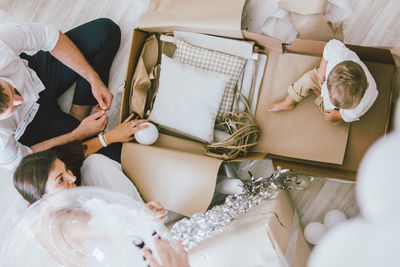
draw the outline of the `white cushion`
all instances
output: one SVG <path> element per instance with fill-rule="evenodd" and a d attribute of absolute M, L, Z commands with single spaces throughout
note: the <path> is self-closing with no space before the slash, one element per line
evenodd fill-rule
<path fill-rule="evenodd" d="M 161 67 L 161 71 L 158 91 L 152 111 L 148 119 L 160 125 L 161 128 L 166 128 L 204 142 L 212 142 L 215 120 L 229 76 L 222 74 L 201 69 L 178 61 L 162 55 Z"/>
<path fill-rule="evenodd" d="M 246 60 L 243 58 L 195 46 L 185 42 L 177 38 L 176 43 L 177 48 L 174 54 L 174 59 L 179 60 L 180 62 L 192 65 L 208 71 L 218 72 L 230 76 L 224 92 L 219 110 L 217 119 L 221 119 L 225 112 L 231 112 L 235 94 L 235 87 L 244 67 Z"/>

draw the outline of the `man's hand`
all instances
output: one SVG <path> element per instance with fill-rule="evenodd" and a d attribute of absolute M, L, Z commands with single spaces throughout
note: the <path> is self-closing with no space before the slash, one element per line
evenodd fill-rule
<path fill-rule="evenodd" d="M 101 110 L 107 110 L 110 108 L 112 100 L 113 100 L 113 96 L 111 93 L 100 79 L 96 79 L 96 81 L 91 83 L 92 91 L 93 95 L 98 102 L 100 104 L 98 104 Z"/>
<path fill-rule="evenodd" d="M 332 123 L 340 121 L 343 121 L 342 117 L 339 111 L 337 110 L 325 110 L 324 115 L 324 119 L 328 122 Z"/>
<path fill-rule="evenodd" d="M 104 111 L 100 111 L 93 114 L 84 119 L 80 124 L 73 132 L 75 135 L 77 140 L 81 140 L 95 135 L 103 131 L 105 128 L 107 124 L 108 120 L 108 118 Z"/>

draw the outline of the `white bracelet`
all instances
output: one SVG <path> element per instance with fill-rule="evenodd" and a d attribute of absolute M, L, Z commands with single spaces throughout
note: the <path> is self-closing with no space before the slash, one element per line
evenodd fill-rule
<path fill-rule="evenodd" d="M 98 136 L 99 140 L 103 147 L 107 147 L 108 145 L 105 141 L 103 135 L 103 133 L 99 133 Z"/>
<path fill-rule="evenodd" d="M 107 139 L 105 133 L 105 131 L 102 136 L 104 140 L 108 147 L 109 143 L 110 144 Z"/>

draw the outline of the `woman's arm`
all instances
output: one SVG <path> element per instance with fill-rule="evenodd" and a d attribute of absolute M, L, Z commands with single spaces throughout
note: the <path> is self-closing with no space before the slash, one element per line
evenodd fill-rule
<path fill-rule="evenodd" d="M 69 143 L 73 141 L 83 140 L 100 132 L 104 130 L 108 120 L 108 118 L 104 111 L 100 111 L 93 114 L 84 119 L 76 129 L 69 133 L 52 138 L 36 144 L 31 147 L 31 149 L 34 153 L 46 150 L 52 148 L 52 147 Z"/>
<path fill-rule="evenodd" d="M 136 120 L 130 121 L 133 115 L 132 114 L 120 124 L 111 130 L 103 134 L 103 138 L 108 145 L 118 142 L 128 142 L 134 140 L 134 136 L 133 136 L 136 132 L 140 130 L 148 127 L 147 125 L 141 126 L 137 126 L 140 124 L 148 120 Z M 85 158 L 104 147 L 100 141 L 99 137 L 94 137 L 82 143 L 88 147 L 84 153 Z"/>

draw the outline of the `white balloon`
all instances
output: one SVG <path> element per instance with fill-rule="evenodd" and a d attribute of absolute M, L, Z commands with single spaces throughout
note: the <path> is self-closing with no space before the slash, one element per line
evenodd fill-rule
<path fill-rule="evenodd" d="M 370 241 L 371 236 L 369 234 L 373 228 L 370 224 L 367 224 L 364 220 L 358 219 L 342 224 L 328 232 L 320 241 L 313 251 L 309 259 L 308 267 L 348 267 L 361 266 L 365 267 L 374 266 L 384 266 L 382 265 L 372 265 L 371 258 L 373 255 L 369 253 L 372 252 Z"/>
<path fill-rule="evenodd" d="M 400 187 L 400 174 L 399 170 L 400 158 L 400 135 L 397 133 L 392 133 L 377 141 L 369 150 L 361 163 L 358 174 L 358 181 L 356 187 L 357 196 L 361 211 L 364 216 L 367 220 L 376 221 L 383 220 L 400 219 L 400 211 L 396 206 L 400 201 L 400 194 L 397 192 Z"/>
<path fill-rule="evenodd" d="M 368 222 L 363 219 L 354 219 L 346 222 L 331 230 L 322 238 L 314 249 L 309 259 L 308 267 L 352 267 L 356 266 L 369 267 L 383 266 L 388 267 L 395 267 L 399 266 L 398 247 L 398 241 L 399 233 L 398 222 L 389 221 L 381 222 Z"/>
<path fill-rule="evenodd" d="M 318 222 L 311 222 L 305 227 L 304 232 L 305 239 L 310 243 L 314 245 L 318 243 L 318 242 L 324 234 L 326 232 L 326 228 L 322 223 Z"/>
<path fill-rule="evenodd" d="M 145 122 L 138 125 L 141 126 L 148 125 L 148 127 L 138 131 L 138 132 L 135 133 L 135 140 L 139 143 L 145 145 L 150 145 L 152 144 L 157 140 L 159 135 L 158 130 L 155 125 L 149 122 Z"/>
<path fill-rule="evenodd" d="M 329 229 L 330 229 L 338 224 L 347 220 L 346 215 L 341 211 L 337 209 L 332 209 L 325 214 L 324 219 L 324 225 Z"/>

